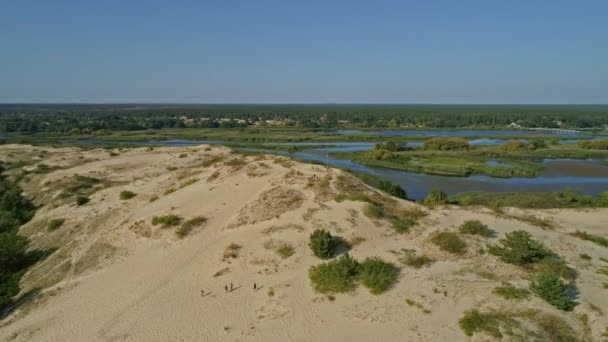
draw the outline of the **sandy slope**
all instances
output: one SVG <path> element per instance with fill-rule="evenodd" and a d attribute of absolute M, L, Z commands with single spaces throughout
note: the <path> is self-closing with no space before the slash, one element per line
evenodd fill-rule
<path fill-rule="evenodd" d="M 183 340 L 326 341 L 469 340 L 458 327 L 458 320 L 466 309 L 477 307 L 484 309 L 536 309 L 561 317 L 582 335 L 585 329 L 575 315 L 586 312 L 593 338 L 598 338 L 608 324 L 608 291 L 602 285 L 608 278 L 595 272 L 603 265 L 600 257 L 608 258 L 608 249 L 564 234 L 579 229 L 605 236 L 608 210 L 563 210 L 539 211 L 533 214 L 553 219 L 556 229 L 544 230 L 508 216 L 523 214 L 515 209 L 501 216 L 484 209 L 445 208 L 432 210 L 410 234 L 398 235 L 391 230 L 387 222 L 370 220 L 361 213 L 363 202 L 334 202 L 333 196 L 343 190 L 338 180 L 349 179 L 348 185 L 374 192 L 340 171 L 269 156 L 242 156 L 220 147 L 129 149 L 112 156 L 107 150 L 57 149 L 16 145 L 0 146 L 0 159 L 12 161 L 28 159 L 40 163 L 62 167 L 50 173 L 33 174 L 22 183 L 26 193 L 44 205 L 22 230 L 37 247 L 57 250 L 28 273 L 23 280 L 24 291 L 41 287 L 41 293 L 1 322 L 1 340 L 32 341 L 104 341 L 113 340 L 162 341 Z M 523 270 L 501 263 L 493 256 L 477 253 L 487 243 L 481 238 L 466 237 L 470 249 L 465 257 L 455 257 L 440 251 L 427 240 L 436 230 L 453 230 L 466 219 L 480 219 L 497 232 L 491 243 L 514 229 L 525 229 L 556 251 L 578 270 L 579 304 L 573 313 L 560 312 L 536 297 L 527 302 L 510 302 L 493 295 L 492 291 L 503 279 L 525 286 Z M 378 256 L 398 264 L 404 249 L 414 250 L 438 260 L 430 267 L 419 270 L 403 267 L 398 283 L 384 295 L 374 296 L 361 286 L 353 294 L 337 295 L 334 301 L 312 291 L 307 274 L 309 267 L 319 263 L 307 247 L 309 233 L 316 228 L 324 228 L 348 240 L 358 236 L 365 239 L 349 252 L 356 257 Z M 70 198 L 56 199 L 75 174 L 106 180 L 105 187 L 90 195 L 91 202 L 78 208 Z M 209 220 L 183 239 L 176 238 L 173 229 L 151 225 L 151 217 L 171 213 L 187 218 L 203 215 Z M 295 254 L 284 260 L 263 244 L 271 239 L 289 242 L 295 247 Z M 48 232 L 45 225 L 50 218 L 66 218 L 66 223 L 56 231 Z M 236 258 L 224 257 L 225 249 L 234 242 L 241 247 Z M 121 190 L 137 192 L 137 196 L 124 202 L 118 198 Z M 414 203 L 386 198 L 398 207 L 416 207 Z M 586 253 L 594 259 L 586 262 L 578 254 Z M 227 293 L 223 287 L 232 283 L 236 289 Z M 407 305 L 405 299 L 414 300 L 420 307 Z M 489 340 L 488 336 L 478 335 L 471 340 Z M 201 288 L 209 294 L 201 298 Z M 215 164 L 202 164 L 215 158 Z M 263 287 L 254 292 L 253 284 Z M 156 194 L 160 199 L 149 202 Z M 177 190 L 163 195 L 170 188 Z"/>

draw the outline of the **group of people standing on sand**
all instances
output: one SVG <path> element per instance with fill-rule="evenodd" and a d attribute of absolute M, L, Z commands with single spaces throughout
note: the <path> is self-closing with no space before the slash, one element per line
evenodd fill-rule
<path fill-rule="evenodd" d="M 230 285 L 226 285 L 224 286 L 225 292 L 231 292 L 235 290 L 233 283 L 230 283 Z M 206 296 L 205 295 L 205 290 L 203 289 L 200 290 L 201 296 L 202 297 Z M 257 284 L 258 283 L 254 283 L 253 286 L 253 290 L 255 291 L 258 289 Z M 212 292 L 207 292 L 207 294 L 210 294 Z"/>

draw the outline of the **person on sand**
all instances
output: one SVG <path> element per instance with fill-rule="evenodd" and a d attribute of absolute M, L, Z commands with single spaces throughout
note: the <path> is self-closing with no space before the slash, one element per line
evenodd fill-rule
<path fill-rule="evenodd" d="M 225 292 L 228 292 L 228 287 L 229 286 L 225 285 Z"/>
<path fill-rule="evenodd" d="M 230 290 L 232 293 L 233 289 L 233 283 L 230 283 Z"/>
<path fill-rule="evenodd" d="M 201 296 L 204 296 L 204 289 L 201 289 L 200 293 L 201 291 Z"/>
<path fill-rule="evenodd" d="M 254 291 L 256 290 L 257 286 L 257 285 L 255 282 L 253 287 Z"/>

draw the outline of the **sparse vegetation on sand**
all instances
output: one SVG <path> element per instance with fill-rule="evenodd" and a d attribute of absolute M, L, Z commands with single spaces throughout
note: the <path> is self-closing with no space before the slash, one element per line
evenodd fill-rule
<path fill-rule="evenodd" d="M 295 254 L 295 249 L 291 243 L 283 241 L 273 240 L 275 239 L 272 239 L 265 241 L 264 246 L 267 250 L 268 249 L 275 251 L 281 258 L 285 259 Z"/>
<path fill-rule="evenodd" d="M 459 232 L 465 234 L 477 235 L 485 237 L 490 237 L 491 232 L 487 225 L 483 224 L 480 220 L 466 220 L 459 228 Z"/>
<path fill-rule="evenodd" d="M 506 299 L 511 300 L 517 300 L 515 301 L 525 300 L 529 299 L 530 293 L 529 289 L 522 288 L 518 288 L 507 282 L 503 282 L 501 286 L 496 287 L 493 291 L 493 293 Z"/>
<path fill-rule="evenodd" d="M 366 203 L 363 209 L 363 213 L 368 217 L 374 219 L 379 219 L 384 217 L 385 215 L 383 208 L 377 204 L 373 203 Z"/>
<path fill-rule="evenodd" d="M 158 216 L 154 216 L 152 219 L 152 223 L 153 225 L 157 225 L 161 224 L 162 228 L 166 228 L 179 225 L 182 221 L 182 218 L 176 215 L 170 214 L 171 215 Z"/>
<path fill-rule="evenodd" d="M 119 196 L 121 200 L 128 200 L 136 196 L 137 194 L 131 191 L 125 190 L 126 191 L 122 191 Z"/>
<path fill-rule="evenodd" d="M 401 258 L 401 262 L 406 265 L 413 268 L 419 269 L 423 267 L 431 265 L 434 261 L 432 259 L 424 255 L 417 256 L 417 255 L 412 254 L 408 254 Z"/>
<path fill-rule="evenodd" d="M 465 254 L 467 246 L 466 242 L 459 237 L 458 234 L 450 232 L 438 232 L 431 238 L 431 242 L 438 246 L 442 251 L 444 251 L 455 254 L 460 255 Z"/>
<path fill-rule="evenodd" d="M 574 342 L 579 341 L 576 336 L 574 330 L 568 324 L 568 323 L 559 317 L 536 310 L 508 311 L 492 311 L 482 312 L 477 309 L 466 310 L 463 316 L 459 321 L 459 325 L 463 332 L 468 336 L 472 336 L 479 333 L 486 334 L 495 339 L 501 340 L 504 336 L 508 336 L 509 340 L 524 341 L 553 341 Z"/>
<path fill-rule="evenodd" d="M 194 228 L 203 224 L 207 221 L 207 218 L 202 216 L 198 216 L 187 220 L 177 229 L 176 229 L 175 233 L 178 238 L 183 238 L 187 236 Z"/>
<path fill-rule="evenodd" d="M 47 225 L 48 231 L 54 231 L 58 229 L 64 224 L 65 220 L 66 219 L 60 218 L 56 218 L 58 219 L 53 219 L 48 222 L 48 227 Z"/>
<path fill-rule="evenodd" d="M 589 241 L 604 247 L 608 247 L 608 239 L 597 235 L 589 234 L 589 233 L 577 230 L 576 232 L 569 234 L 583 240 Z"/>
<path fill-rule="evenodd" d="M 235 259 L 237 258 L 242 247 L 242 246 L 235 243 L 231 243 L 231 244 L 227 246 L 224 252 L 223 256 L 223 260 L 231 259 Z"/>
<path fill-rule="evenodd" d="M 530 289 L 534 294 L 548 302 L 550 304 L 561 310 L 569 311 L 573 309 L 576 304 L 570 297 L 568 292 L 568 288 L 557 275 L 550 273 L 540 273 L 530 284 Z"/>
<path fill-rule="evenodd" d="M 203 167 L 209 167 L 224 160 L 226 156 L 220 155 L 217 156 L 215 156 L 207 160 L 202 162 L 201 165 Z"/>
<path fill-rule="evenodd" d="M 314 255 L 322 259 L 328 259 L 334 256 L 335 250 L 337 246 L 337 242 L 335 238 L 327 231 L 322 229 L 316 229 L 310 236 L 310 240 L 309 245 Z"/>

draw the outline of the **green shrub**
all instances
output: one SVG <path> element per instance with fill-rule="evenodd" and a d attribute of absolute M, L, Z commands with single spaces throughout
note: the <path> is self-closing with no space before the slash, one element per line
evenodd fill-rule
<path fill-rule="evenodd" d="M 356 284 L 355 282 L 358 270 L 358 262 L 347 254 L 344 254 L 337 259 L 311 267 L 309 271 L 309 277 L 315 290 L 321 293 L 342 293 L 351 291 L 355 288 Z"/>
<path fill-rule="evenodd" d="M 469 144 L 468 140 L 460 137 L 435 137 L 430 139 L 429 139 L 424 142 L 424 149 L 429 150 L 439 150 L 443 151 L 454 150 L 465 150 L 469 148 Z"/>
<path fill-rule="evenodd" d="M 379 219 L 385 216 L 383 209 L 378 205 L 373 203 L 366 203 L 363 209 L 363 213 L 370 218 L 375 219 Z"/>
<path fill-rule="evenodd" d="M 426 197 L 423 202 L 425 205 L 430 206 L 443 205 L 448 204 L 448 197 L 446 193 L 441 190 L 437 188 L 433 188 Z"/>
<path fill-rule="evenodd" d="M 172 215 L 158 216 L 154 216 L 152 219 L 152 224 L 155 225 L 161 224 L 163 228 L 166 228 L 172 226 L 176 226 L 180 224 L 182 220 L 179 216 L 170 214 Z"/>
<path fill-rule="evenodd" d="M 525 265 L 538 262 L 544 258 L 552 255 L 552 253 L 548 250 L 539 242 L 531 238 L 531 235 L 527 232 L 522 230 L 518 230 L 506 234 L 505 238 L 500 239 L 498 244 L 489 247 L 489 252 L 494 255 L 498 256 L 502 261 L 510 264 Z"/>
<path fill-rule="evenodd" d="M 396 281 L 400 270 L 393 264 L 385 261 L 377 257 L 372 257 L 367 259 L 359 265 L 359 279 L 363 285 L 370 289 L 370 293 L 377 295 L 382 293 L 389 289 Z"/>
<path fill-rule="evenodd" d="M 573 309 L 576 304 L 570 297 L 568 294 L 568 288 L 557 275 L 550 273 L 540 273 L 529 285 L 530 289 L 534 294 L 543 299 L 552 305 L 561 310 L 569 311 Z"/>
<path fill-rule="evenodd" d="M 455 254 L 465 254 L 467 245 L 457 234 L 450 232 L 441 232 L 436 234 L 432 237 L 431 241 L 436 245 L 443 251 L 449 252 Z"/>
<path fill-rule="evenodd" d="M 461 233 L 466 234 L 479 235 L 485 237 L 489 237 L 491 232 L 488 227 L 488 226 L 484 224 L 478 220 L 467 220 L 460 226 L 459 231 Z"/>
<path fill-rule="evenodd" d="M 207 218 L 202 216 L 198 216 L 190 219 L 184 222 L 175 232 L 176 236 L 179 238 L 183 238 L 189 234 L 194 228 L 203 224 L 207 221 Z"/>
<path fill-rule="evenodd" d="M 49 221 L 48 226 L 48 231 L 53 231 L 58 229 L 62 226 L 65 221 L 65 219 L 61 218 L 57 219 L 53 219 Z"/>
<path fill-rule="evenodd" d="M 391 195 L 396 197 L 406 199 L 407 195 L 404 189 L 398 184 L 396 184 L 386 180 L 381 180 L 378 185 L 378 189 Z"/>
<path fill-rule="evenodd" d="M 484 332 L 499 340 L 502 336 L 500 330 L 499 319 L 497 319 L 496 315 L 492 313 L 482 313 L 476 309 L 473 309 L 465 311 L 464 315 L 459 321 L 459 326 L 468 337 L 478 332 Z"/>
<path fill-rule="evenodd" d="M 86 196 L 82 195 L 78 195 L 76 198 L 76 204 L 79 206 L 83 205 L 89 202 L 91 200 Z"/>
<path fill-rule="evenodd" d="M 608 247 L 608 239 L 600 236 L 591 234 L 581 231 L 577 231 L 574 233 L 569 234 L 571 235 L 587 241 L 590 241 L 594 243 L 604 247 Z"/>
<path fill-rule="evenodd" d="M 430 265 L 433 261 L 432 259 L 428 257 L 423 255 L 421 256 L 409 255 L 404 256 L 401 260 L 405 265 L 418 269 L 422 268 L 422 267 Z"/>
<path fill-rule="evenodd" d="M 529 298 L 530 292 L 526 289 L 521 288 L 517 288 L 510 284 L 505 282 L 500 286 L 494 289 L 493 293 L 498 295 L 506 299 L 520 300 L 524 300 Z"/>
<path fill-rule="evenodd" d="M 123 200 L 128 200 L 136 196 L 137 194 L 133 192 L 127 190 L 120 192 L 120 199 Z"/>
<path fill-rule="evenodd" d="M 521 141 L 508 141 L 501 145 L 501 149 L 506 152 L 512 152 L 529 150 L 529 144 L 526 143 Z"/>
<path fill-rule="evenodd" d="M 334 255 L 337 244 L 336 239 L 327 231 L 320 229 L 316 229 L 310 236 L 310 240 L 309 245 L 314 255 L 322 259 L 329 259 Z"/>

